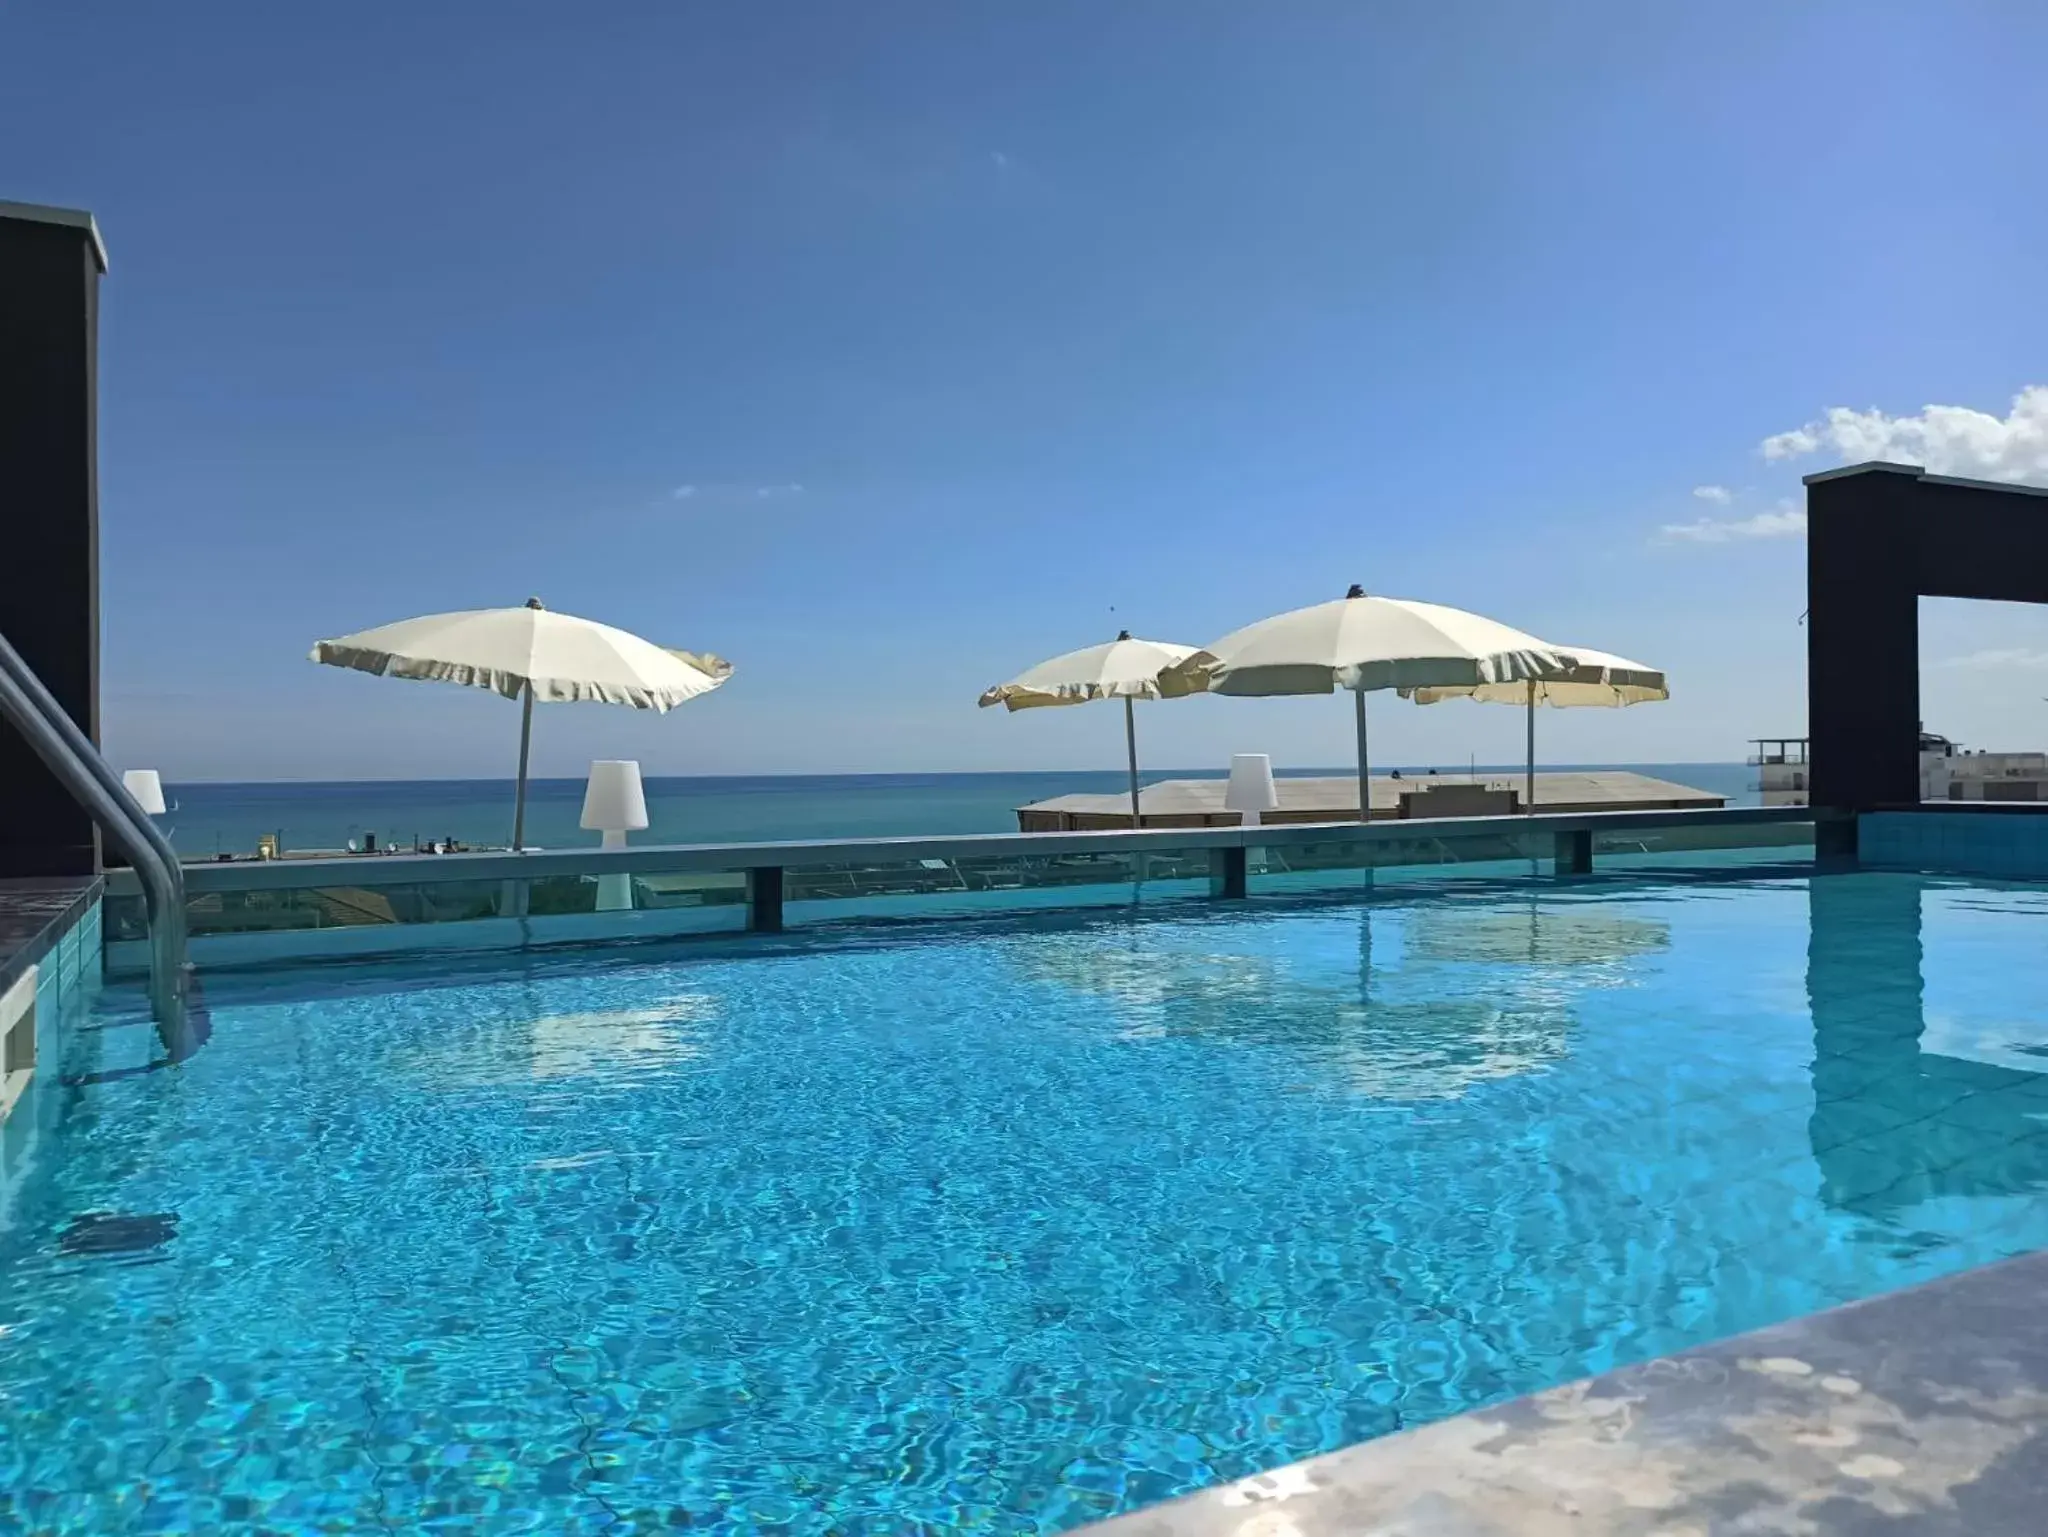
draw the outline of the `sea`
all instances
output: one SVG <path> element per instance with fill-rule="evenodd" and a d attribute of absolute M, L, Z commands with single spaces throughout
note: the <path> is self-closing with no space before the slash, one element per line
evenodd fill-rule
<path fill-rule="evenodd" d="M 1128 781 L 1120 771 L 830 775 L 775 775 L 648 778 L 643 782 L 651 825 L 632 839 L 648 843 L 715 843 L 1015 832 L 1017 807 L 1065 793 L 1122 793 Z M 169 811 L 158 820 L 185 858 L 252 854 L 261 836 L 273 835 L 284 853 L 361 847 L 369 834 L 379 846 L 408 848 L 449 840 L 478 848 L 510 845 L 515 788 L 511 780 L 359 780 L 342 782 L 166 783 Z M 529 782 L 525 842 L 532 848 L 594 846 L 600 835 L 579 828 L 583 779 L 537 779 Z M 1574 768 L 1626 769 L 1724 795 L 1734 804 L 1754 804 L 1753 772 L 1739 763 L 1543 765 L 1540 771 Z M 1143 781 L 1224 777 L 1217 770 L 1147 771 Z M 1303 775 L 1344 775 L 1353 770 L 1341 766 L 1293 771 Z M 1491 765 L 1480 772 L 1519 776 L 1522 765 Z M 1426 771 L 1420 766 L 1402 766 L 1407 775 Z"/>

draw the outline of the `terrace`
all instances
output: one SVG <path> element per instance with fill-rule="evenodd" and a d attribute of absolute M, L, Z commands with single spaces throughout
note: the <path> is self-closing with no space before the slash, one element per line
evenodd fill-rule
<path fill-rule="evenodd" d="M 0 375 L 9 481 L 52 511 L 0 581 L 0 628 L 23 662 L 0 735 L 0 1325 L 11 1459 L 0 1510 L 26 1528 L 462 1525 L 475 1531 L 771 1525 L 790 1530 L 1068 1529 L 1104 1517 L 1136 1532 L 1876 1530 L 2031 1532 L 2048 1438 L 2048 1337 L 2029 1305 L 2048 1245 L 2048 1040 L 2033 1022 L 2048 900 L 2048 823 L 2032 805 L 1920 803 L 1914 595 L 2048 599 L 2048 521 L 2033 494 L 1872 465 L 1810 481 L 1811 807 L 1713 808 L 163 866 L 98 762 L 91 329 L 104 253 L 83 215 L 0 208 L 0 291 L 42 295 Z"/>

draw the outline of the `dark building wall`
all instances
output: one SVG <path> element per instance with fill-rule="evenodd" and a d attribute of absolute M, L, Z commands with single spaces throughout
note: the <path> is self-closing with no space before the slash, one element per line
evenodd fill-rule
<path fill-rule="evenodd" d="M 98 542 L 96 404 L 99 243 L 86 216 L 0 204 L 0 536 L 0 629 L 94 742 L 98 741 Z M 0 875 L 89 873 L 98 868 L 99 844 L 94 825 L 13 729 L 0 722 Z"/>
<path fill-rule="evenodd" d="M 1808 479 L 1808 726 L 1812 761 L 1810 800 L 1818 807 L 1860 810 L 1918 803 L 1919 665 L 1918 606 L 1921 595 L 2048 603 L 2048 496 L 2029 488 L 1931 477 L 1912 467 L 1873 464 Z"/>

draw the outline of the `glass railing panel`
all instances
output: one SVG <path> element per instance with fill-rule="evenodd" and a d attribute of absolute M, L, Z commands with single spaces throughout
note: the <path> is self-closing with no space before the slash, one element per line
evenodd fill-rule
<path fill-rule="evenodd" d="M 872 917 L 917 917 L 1200 898 L 1209 895 L 1212 863 L 1208 850 L 1115 851 L 1037 855 L 1025 853 L 787 867 L 784 877 L 784 920 L 789 926 Z"/>
<path fill-rule="evenodd" d="M 207 959 L 224 965 L 288 955 L 363 954 L 468 944 L 492 947 L 776 926 L 772 886 L 758 906 L 750 900 L 750 867 L 781 869 L 779 916 L 785 926 L 1203 900 L 1228 893 L 1241 855 L 1248 896 L 1348 892 L 1385 884 L 1550 876 L 1560 830 L 1591 841 L 1594 872 L 1640 866 L 1710 870 L 1811 862 L 1813 824 L 1734 813 L 1657 825 L 1659 818 L 1497 818 L 1269 828 L 1251 835 L 1273 840 L 1238 850 L 1232 836 L 1190 832 L 1202 844 L 1175 847 L 1176 834 L 1149 834 L 1138 847 L 1123 839 L 1006 838 L 632 851 L 633 871 L 585 872 L 608 856 L 472 856 L 444 869 L 438 862 L 308 861 L 190 868 L 189 924 Z M 106 936 L 129 963 L 147 933 L 142 902 L 124 870 L 104 904 Z"/>
<path fill-rule="evenodd" d="M 1654 869 L 1693 868 L 1709 870 L 1808 862 L 1814 858 L 1815 834 L 1812 822 L 1752 823 L 1724 826 L 1700 823 L 1674 827 L 1595 831 L 1592 838 L 1595 869 Z"/>
<path fill-rule="evenodd" d="M 1250 849 L 1247 856 L 1247 887 L 1252 895 L 1329 892 L 1356 889 L 1383 871 L 1405 880 L 1469 877 L 1490 878 L 1526 876 L 1553 852 L 1552 835 L 1490 825 L 1472 829 L 1432 829 L 1407 836 L 1376 833 L 1374 837 L 1289 846 L 1283 845 Z"/>
<path fill-rule="evenodd" d="M 192 935 L 446 923 L 524 916 L 537 919 L 611 911 L 743 906 L 747 893 L 745 873 L 638 876 L 560 875 L 525 880 L 449 881 L 366 887 L 340 885 L 196 893 L 187 898 L 188 918 Z M 142 938 L 140 899 L 123 897 L 109 901 L 110 939 Z"/>
<path fill-rule="evenodd" d="M 637 876 L 633 878 L 634 907 L 638 909 L 665 909 L 745 905 L 748 895 L 748 881 L 744 871 L 727 872 L 696 872 Z"/>
<path fill-rule="evenodd" d="M 102 898 L 102 932 L 105 943 L 129 941 L 144 942 L 148 937 L 146 902 L 139 892 L 115 892 L 110 890 Z"/>
<path fill-rule="evenodd" d="M 187 899 L 189 926 L 194 935 L 473 921 L 502 916 L 509 910 L 507 881 L 457 881 L 398 886 L 357 887 L 344 885 L 197 893 Z"/>

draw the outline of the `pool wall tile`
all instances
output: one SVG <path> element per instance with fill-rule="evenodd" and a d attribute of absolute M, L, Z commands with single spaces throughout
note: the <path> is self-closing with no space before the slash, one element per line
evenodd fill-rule
<path fill-rule="evenodd" d="M 1866 868 L 1949 874 L 1974 874 L 2016 879 L 2048 878 L 2048 815 L 1921 812 L 1867 813 L 1858 819 L 1858 861 Z"/>
<path fill-rule="evenodd" d="M 100 906 L 95 896 L 56 937 L 43 937 L 44 952 L 0 990 L 0 1041 L 7 1041 L 7 1072 L 0 1073 L 0 1235 L 8 1230 L 30 1177 L 47 1161 L 63 1100 L 59 1084 L 59 1066 L 71 1044 L 69 1037 L 102 984 Z M 17 1023 L 27 1034 L 31 1049 L 23 1053 L 21 1037 L 8 1038 Z"/>

